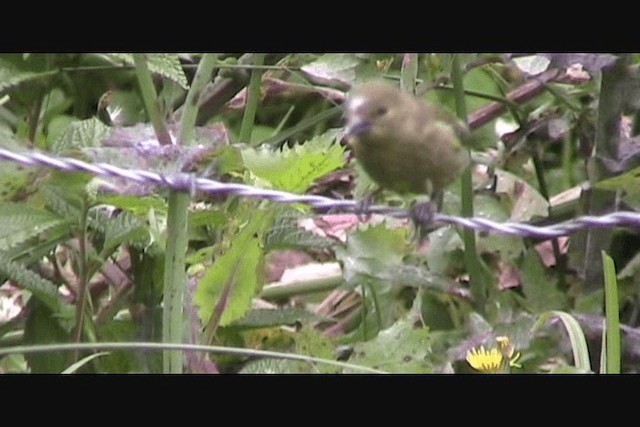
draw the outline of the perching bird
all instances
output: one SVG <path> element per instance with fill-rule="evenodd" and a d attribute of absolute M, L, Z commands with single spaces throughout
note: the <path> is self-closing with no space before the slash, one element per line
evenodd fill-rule
<path fill-rule="evenodd" d="M 370 177 L 381 187 L 400 193 L 430 194 L 432 199 L 440 208 L 443 188 L 455 180 L 470 162 L 468 150 L 460 143 L 470 137 L 465 125 L 447 111 L 423 101 L 393 85 L 382 81 L 372 81 L 354 87 L 348 94 L 345 104 L 346 120 L 346 135 L 357 159 Z"/>

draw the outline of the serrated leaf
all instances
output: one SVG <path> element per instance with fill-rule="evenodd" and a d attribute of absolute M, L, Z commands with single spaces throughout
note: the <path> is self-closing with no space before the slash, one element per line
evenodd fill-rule
<path fill-rule="evenodd" d="M 262 234 L 273 218 L 274 211 L 257 211 L 234 239 L 229 249 L 217 259 L 211 268 L 202 276 L 194 297 L 194 302 L 199 308 L 199 316 L 203 324 L 207 325 L 221 299 L 225 296 L 224 311 L 220 318 L 219 325 L 224 326 L 242 318 L 250 308 L 251 300 L 260 290 L 263 283 L 263 276 L 264 252 L 262 248 Z"/>
<path fill-rule="evenodd" d="M 286 374 L 293 373 L 297 363 L 290 360 L 267 358 L 249 362 L 238 372 L 241 374 Z"/>
<path fill-rule="evenodd" d="M 31 81 L 37 80 L 51 76 L 57 73 L 58 70 L 42 72 L 36 72 L 21 70 L 19 68 L 7 61 L 0 59 L 0 93 L 18 86 L 23 83 Z"/>
<path fill-rule="evenodd" d="M 53 144 L 51 148 L 52 152 L 60 154 L 67 153 L 71 151 L 89 147 L 99 147 L 103 139 L 109 135 L 111 129 L 96 118 L 92 118 L 72 123 L 66 128 L 64 132 Z"/>
<path fill-rule="evenodd" d="M 59 309 L 62 304 L 58 291 L 57 286 L 53 283 L 37 274 L 20 263 L 13 261 L 7 256 L 0 251 L 0 275 L 11 281 L 15 285 L 23 289 L 28 290 L 49 308 L 55 311 Z"/>
<path fill-rule="evenodd" d="M 291 148 L 285 146 L 281 152 L 275 152 L 269 148 L 256 149 L 250 148 L 242 151 L 242 157 L 246 168 L 257 177 L 270 183 L 274 188 L 299 193 L 303 193 L 319 178 L 334 170 L 341 168 L 344 164 L 343 154 L 345 149 L 334 142 L 338 134 L 336 130 L 331 130 L 314 138 L 301 145 L 297 145 Z"/>
<path fill-rule="evenodd" d="M 104 240 L 103 250 L 108 250 L 126 242 L 137 247 L 144 247 L 149 241 L 149 235 L 148 228 L 142 219 L 127 211 L 122 211 L 113 217 L 107 217 L 103 215 L 94 220 L 90 220 L 89 223 L 92 228 L 102 231 L 104 234 Z"/>
<path fill-rule="evenodd" d="M 319 248 L 325 248 L 334 245 L 335 241 L 310 232 L 302 228 L 298 224 L 299 216 L 284 216 L 277 219 L 266 234 L 265 241 L 265 250 L 284 249 L 305 249 L 310 247 Z"/>
<path fill-rule="evenodd" d="M 311 327 L 305 326 L 295 335 L 296 349 L 296 353 L 313 357 L 331 360 L 335 359 L 335 352 L 334 345 L 328 337 Z M 322 364 L 313 365 L 308 363 L 298 362 L 298 366 L 297 373 L 312 373 L 331 374 L 340 372 L 340 368 L 334 366 Z"/>
<path fill-rule="evenodd" d="M 153 73 L 161 76 L 178 84 L 185 89 L 188 89 L 188 82 L 179 60 L 179 55 L 175 54 L 146 54 L 147 63 L 149 70 Z M 110 54 L 109 56 L 119 59 L 130 65 L 134 65 L 133 54 Z"/>
<path fill-rule="evenodd" d="M 65 223 L 67 220 L 44 209 L 37 208 L 32 205 L 24 203 L 4 203 L 0 205 L 0 248 L 6 250 L 37 236 L 46 231 L 54 227 Z"/>
<path fill-rule="evenodd" d="M 385 275 L 391 266 L 401 264 L 402 259 L 408 252 L 408 246 L 406 240 L 406 230 L 400 228 L 392 230 L 387 228 L 382 223 L 364 229 L 360 229 L 350 235 L 345 246 L 336 248 L 336 258 L 343 263 L 345 281 L 350 281 L 356 274 L 363 274 L 371 276 Z"/>
<path fill-rule="evenodd" d="M 397 321 L 394 325 L 380 332 L 376 338 L 368 342 L 355 344 L 353 354 L 348 363 L 366 366 L 392 373 L 433 373 L 433 367 L 429 360 L 431 349 L 431 340 L 428 328 L 414 328 L 415 320 L 411 316 Z"/>

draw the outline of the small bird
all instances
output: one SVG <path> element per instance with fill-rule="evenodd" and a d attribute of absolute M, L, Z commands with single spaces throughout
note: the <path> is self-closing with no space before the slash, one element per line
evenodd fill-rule
<path fill-rule="evenodd" d="M 468 151 L 460 142 L 470 138 L 467 127 L 453 115 L 438 107 L 420 100 L 396 86 L 383 81 L 371 81 L 354 87 L 348 94 L 344 105 L 346 117 L 346 135 L 357 159 L 369 176 L 381 187 L 400 193 L 430 194 L 432 200 L 440 209 L 442 201 L 442 190 L 458 177 L 471 160 Z"/>

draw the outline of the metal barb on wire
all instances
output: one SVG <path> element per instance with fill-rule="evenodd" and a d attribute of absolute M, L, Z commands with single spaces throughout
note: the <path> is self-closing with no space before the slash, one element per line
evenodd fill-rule
<path fill-rule="evenodd" d="M 191 174 L 183 173 L 176 173 L 164 175 L 149 171 L 133 169 L 127 169 L 104 163 L 90 163 L 72 158 L 56 158 L 43 153 L 35 152 L 16 153 L 0 147 L 0 160 L 7 160 L 27 166 L 49 167 L 68 172 L 88 172 L 94 175 L 121 178 L 141 183 L 159 185 L 176 191 L 189 192 L 192 196 L 199 192 L 208 193 L 230 193 L 245 197 L 265 199 L 280 203 L 298 203 L 307 204 L 321 211 L 345 211 L 356 212 L 360 209 L 359 202 L 352 200 L 338 200 L 318 195 L 300 195 L 277 190 L 261 189 L 244 184 L 234 183 L 225 183 L 209 179 L 195 177 Z M 435 213 L 434 223 L 450 224 L 469 228 L 479 231 L 487 231 L 533 238 L 554 238 L 564 236 L 589 227 L 619 227 L 624 226 L 640 228 L 640 214 L 633 212 L 617 212 L 599 216 L 584 216 L 576 218 L 571 221 L 547 226 L 535 226 L 522 223 L 508 222 L 501 223 L 477 217 L 466 218 Z M 405 210 L 381 206 L 368 207 L 368 212 L 382 214 L 398 218 L 405 218 L 410 214 Z"/>

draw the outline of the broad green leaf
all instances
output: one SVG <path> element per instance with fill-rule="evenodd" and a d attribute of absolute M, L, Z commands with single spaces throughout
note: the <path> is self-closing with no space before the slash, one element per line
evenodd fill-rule
<path fill-rule="evenodd" d="M 31 298 L 27 304 L 28 314 L 25 322 L 24 337 L 24 342 L 26 345 L 47 344 L 52 344 L 64 342 L 68 341 L 68 335 L 64 329 L 60 324 L 55 311 L 51 309 L 35 298 Z M 46 353 L 29 353 L 25 354 L 25 358 L 32 373 L 59 373 L 65 369 L 68 365 L 67 361 L 68 353 L 60 352 L 48 352 Z"/>
<path fill-rule="evenodd" d="M 522 287 L 528 307 L 535 313 L 541 313 L 550 310 L 556 310 L 565 307 L 566 303 L 566 296 L 557 287 L 557 280 L 551 278 L 542 263 L 536 250 L 532 248 L 525 253 L 521 271 Z"/>
<path fill-rule="evenodd" d="M 298 193 L 303 193 L 319 178 L 331 172 L 344 166 L 343 154 L 345 149 L 334 143 L 337 137 L 337 131 L 331 130 L 310 140 L 301 145 L 297 145 L 292 148 L 284 147 L 279 153 L 267 148 L 256 149 L 250 148 L 242 151 L 242 155 L 245 166 L 253 175 L 271 184 L 272 187 L 282 190 Z"/>
<path fill-rule="evenodd" d="M 332 360 L 335 359 L 335 349 L 333 344 L 330 339 L 312 327 L 306 326 L 299 331 L 295 336 L 296 348 L 296 354 L 300 354 L 319 358 Z M 312 365 L 308 363 L 304 363 L 298 362 L 298 373 L 312 373 L 331 374 L 340 372 L 340 367 L 322 364 Z"/>
<path fill-rule="evenodd" d="M 16 88 L 20 84 L 41 79 L 46 78 L 58 73 L 58 70 L 43 72 L 37 72 L 22 70 L 4 59 L 0 59 L 0 93 L 10 89 Z"/>
<path fill-rule="evenodd" d="M 356 344 L 354 348 L 353 354 L 348 363 L 366 366 L 392 373 L 433 373 L 433 367 L 430 361 L 431 349 L 431 340 L 428 328 L 416 328 L 414 324 L 416 320 L 410 316 L 398 321 L 390 327 L 380 332 L 376 338 L 370 341 Z"/>
<path fill-rule="evenodd" d="M 108 356 L 102 359 L 100 364 L 106 373 L 129 373 L 140 372 L 140 366 L 142 361 L 146 358 L 161 358 L 161 353 L 157 352 L 135 352 L 131 351 L 121 352 L 110 352 Z M 102 341 L 119 342 L 133 341 L 138 340 L 142 331 L 139 323 L 132 320 L 112 320 L 100 328 L 100 337 Z M 147 338 L 151 340 L 152 336 Z"/>
<path fill-rule="evenodd" d="M 371 276 L 383 275 L 387 277 L 386 273 L 396 266 L 401 264 L 404 257 L 409 251 L 406 239 L 406 230 L 399 228 L 393 230 L 386 228 L 384 223 L 367 227 L 363 227 L 348 236 L 346 246 L 336 247 L 336 258 L 342 262 L 345 280 L 349 281 L 357 274 L 363 274 Z"/>
<path fill-rule="evenodd" d="M 361 324 L 361 328 L 355 332 L 354 339 L 358 336 L 368 339 L 376 335 L 379 330 L 388 327 L 407 311 L 402 300 L 398 297 L 405 284 L 396 273 L 398 269 L 404 266 L 402 260 L 409 250 L 406 238 L 406 230 L 401 228 L 393 230 L 386 228 L 384 224 L 379 224 L 374 226 L 364 227 L 349 235 L 346 245 L 336 248 L 336 257 L 341 263 L 343 267 L 343 274 L 347 288 L 358 288 L 365 292 L 365 317 Z"/>
<path fill-rule="evenodd" d="M 525 249 L 524 243 L 522 238 L 517 236 L 513 236 L 497 233 L 477 233 L 477 244 L 478 250 L 482 253 L 499 254 L 501 259 L 507 261 L 511 261 L 516 259 L 524 253 Z M 509 221 L 511 213 L 499 202 L 497 198 L 484 195 L 478 195 L 474 200 L 474 212 L 476 216 L 487 219 L 499 222 Z"/>
<path fill-rule="evenodd" d="M 595 188 L 605 190 L 617 191 L 622 189 L 626 194 L 634 195 L 640 192 L 640 166 L 620 175 L 603 180 L 595 184 Z"/>
<path fill-rule="evenodd" d="M 262 236 L 265 230 L 270 225 L 275 211 L 258 210 L 254 213 L 249 221 L 232 241 L 229 249 L 215 261 L 213 265 L 204 275 L 201 279 L 195 294 L 194 301 L 199 308 L 199 315 L 203 324 L 208 324 L 216 307 L 224 296 L 224 311 L 221 316 L 219 325 L 224 326 L 243 317 L 250 308 L 251 300 L 260 290 L 263 284 L 264 276 L 263 272 L 264 254 L 262 247 Z"/>

